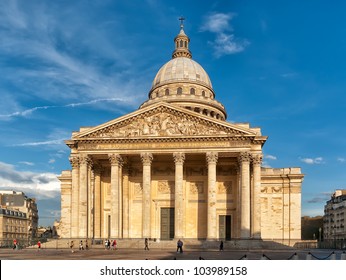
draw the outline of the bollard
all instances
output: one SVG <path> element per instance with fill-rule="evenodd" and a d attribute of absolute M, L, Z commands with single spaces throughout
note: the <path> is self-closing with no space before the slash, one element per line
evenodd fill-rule
<path fill-rule="evenodd" d="M 244 260 L 248 260 L 247 255 L 243 255 L 245 256 L 241 259 Z"/>
<path fill-rule="evenodd" d="M 346 260 L 346 253 L 344 250 L 341 255 L 341 260 Z"/>
<path fill-rule="evenodd" d="M 335 252 L 332 252 L 330 259 L 332 260 L 336 260 L 336 256 Z"/>
<path fill-rule="evenodd" d="M 292 259 L 293 260 L 299 260 L 299 255 L 298 257 L 297 253 L 295 253 Z"/>
<path fill-rule="evenodd" d="M 312 260 L 312 256 L 310 252 L 309 252 L 306 257 L 306 260 Z"/>

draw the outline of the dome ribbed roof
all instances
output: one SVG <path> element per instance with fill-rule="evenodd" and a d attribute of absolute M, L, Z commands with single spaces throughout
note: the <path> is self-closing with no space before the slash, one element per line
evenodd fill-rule
<path fill-rule="evenodd" d="M 167 63 L 162 66 L 155 77 L 152 85 L 152 89 L 162 85 L 174 82 L 193 82 L 201 84 L 206 86 L 212 89 L 212 85 L 208 75 L 201 65 L 195 61 L 189 58 L 185 57 L 177 57 L 167 62 Z"/>

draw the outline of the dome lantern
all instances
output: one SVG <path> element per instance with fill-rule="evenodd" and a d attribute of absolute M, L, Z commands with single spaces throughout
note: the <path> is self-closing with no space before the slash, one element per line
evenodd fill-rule
<path fill-rule="evenodd" d="M 189 44 L 190 40 L 188 36 L 185 34 L 184 29 L 183 21 L 186 19 L 182 17 L 178 19 L 181 21 L 180 27 L 180 31 L 178 35 L 176 36 L 174 40 L 175 44 L 175 49 L 172 55 L 172 59 L 179 57 L 183 57 L 192 58 L 192 55 L 189 49 Z"/>

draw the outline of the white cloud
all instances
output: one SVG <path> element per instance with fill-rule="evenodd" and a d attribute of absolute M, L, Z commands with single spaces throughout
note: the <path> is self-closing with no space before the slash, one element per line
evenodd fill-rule
<path fill-rule="evenodd" d="M 15 147 L 19 147 L 32 146 L 36 146 L 53 145 L 63 145 L 64 143 L 63 141 L 67 139 L 65 138 L 62 139 L 50 140 L 45 141 L 31 142 L 17 144 L 13 144 L 10 146 Z"/>
<path fill-rule="evenodd" d="M 8 163 L 0 162 L 0 189 L 16 190 L 25 192 L 27 191 L 34 194 L 38 198 L 46 198 L 55 197 L 60 191 L 60 184 L 56 174 L 44 172 L 41 173 L 37 172 L 24 171 L 16 170 L 14 166 Z"/>
<path fill-rule="evenodd" d="M 206 17 L 204 23 L 200 29 L 202 31 L 208 31 L 214 33 L 221 33 L 225 31 L 232 31 L 232 28 L 230 24 L 230 20 L 236 15 L 232 13 L 225 14 L 223 13 L 215 13 Z"/>
<path fill-rule="evenodd" d="M 300 158 L 300 161 L 304 162 L 304 163 L 312 165 L 313 164 L 323 164 L 324 162 L 322 157 L 318 157 L 314 158 Z"/>
<path fill-rule="evenodd" d="M 53 159 L 49 159 L 48 163 L 51 164 L 55 163 L 56 160 L 52 158 Z"/>
<path fill-rule="evenodd" d="M 72 103 L 64 105 L 58 106 L 59 105 L 49 106 L 39 106 L 28 109 L 7 114 L 0 114 L 0 120 L 9 120 L 10 118 L 17 117 L 26 117 L 30 115 L 34 112 L 40 110 L 44 110 L 56 108 L 74 108 L 83 106 L 92 105 L 97 103 L 112 102 L 126 102 L 126 97 L 124 98 L 108 98 L 94 99 L 89 101 L 76 103 Z"/>
<path fill-rule="evenodd" d="M 278 158 L 276 156 L 270 155 L 264 155 L 264 158 L 267 159 L 271 160 L 275 160 Z"/>
<path fill-rule="evenodd" d="M 7 107 L 0 105 L 1 112 L 0 120 L 8 120 L 14 117 L 26 117 L 36 111 L 59 107 L 64 107 L 69 105 L 53 106 L 62 102 L 69 102 L 70 107 L 86 105 L 98 106 L 105 110 L 114 111 L 126 105 L 134 108 L 137 98 L 145 99 L 146 89 L 150 82 L 146 76 L 147 70 L 141 69 L 140 75 L 136 74 L 132 64 L 136 62 L 139 66 L 136 55 L 141 55 L 133 51 L 135 47 L 131 48 L 123 43 L 129 35 L 118 28 L 116 36 L 108 36 L 108 31 L 118 26 L 116 20 L 109 26 L 99 26 L 106 23 L 102 20 L 96 22 L 86 13 L 80 13 L 77 17 L 73 15 L 74 11 L 85 7 L 83 2 L 74 3 L 65 8 L 55 7 L 60 4 L 53 3 L 47 4 L 28 1 L 19 5 L 16 1 L 6 1 L 6 4 L 0 2 L 0 37 L 5 39 L 0 41 L 0 58 L 4 57 L 5 61 L 21 61 L 20 66 L 15 63 L 4 63 L 0 70 L 0 75 L 3 81 L 13 85 L 13 91 L 7 94 L 13 96 L 12 105 Z M 52 106 L 38 106 L 30 109 L 22 108 L 20 98 L 23 94 L 51 102 Z M 108 101 L 123 101 L 115 106 L 102 105 Z M 105 72 L 104 61 L 114 61 Z M 87 9 L 92 8 L 88 4 Z"/>
<path fill-rule="evenodd" d="M 230 13 L 227 14 L 223 13 L 213 13 L 206 17 L 204 23 L 200 29 L 203 32 L 210 32 L 215 34 L 215 40 L 209 43 L 214 49 L 214 53 L 217 58 L 224 55 L 232 54 L 244 51 L 245 47 L 249 45 L 249 40 L 235 38 L 235 35 L 231 33 L 233 29 L 230 22 L 236 14 Z"/>
<path fill-rule="evenodd" d="M 344 163 L 346 160 L 345 158 L 339 157 L 337 159 L 338 162 Z"/>
<path fill-rule="evenodd" d="M 34 166 L 35 164 L 33 162 L 21 161 L 18 163 L 30 166 Z"/>

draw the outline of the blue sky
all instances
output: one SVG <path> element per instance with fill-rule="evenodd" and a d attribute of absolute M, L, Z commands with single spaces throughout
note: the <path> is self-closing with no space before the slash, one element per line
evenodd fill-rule
<path fill-rule="evenodd" d="M 332 5 L 327 1 L 161 1 L 155 0 L 139 1 L 27 1 L 1 0 L 0 8 L 0 189 L 20 190 L 38 199 L 40 225 L 48 225 L 60 216 L 60 187 L 56 177 L 62 170 L 69 169 L 69 150 L 63 141 L 82 126 L 95 126 L 133 111 L 146 100 L 153 78 L 160 67 L 170 59 L 174 47 L 173 40 L 179 31 L 179 16 L 185 16 L 185 31 L 191 39 L 190 47 L 194 59 L 203 66 L 210 76 L 217 99 L 226 106 L 229 122 L 249 122 L 252 127 L 261 127 L 263 135 L 270 136 L 264 147 L 264 166 L 276 167 L 301 167 L 305 177 L 302 190 L 302 215 L 322 215 L 324 203 L 335 189 L 345 188 L 346 176 L 345 122 L 346 112 L 346 27 L 344 14 L 346 3 L 338 1 Z"/>

